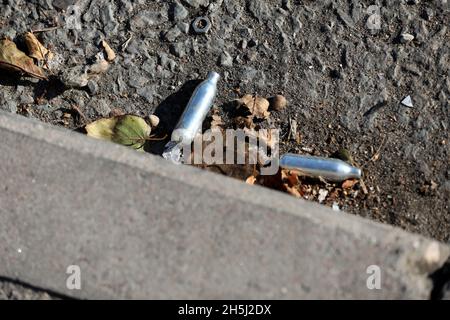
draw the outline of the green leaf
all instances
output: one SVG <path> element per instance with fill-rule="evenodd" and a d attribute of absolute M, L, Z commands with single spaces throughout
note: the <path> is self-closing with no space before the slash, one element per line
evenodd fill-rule
<path fill-rule="evenodd" d="M 144 119 L 133 115 L 123 115 L 110 118 L 100 119 L 91 123 L 86 126 L 87 135 L 96 138 L 111 141 L 123 145 L 131 147 L 137 150 L 142 150 L 145 143 L 150 137 L 151 128 Z"/>

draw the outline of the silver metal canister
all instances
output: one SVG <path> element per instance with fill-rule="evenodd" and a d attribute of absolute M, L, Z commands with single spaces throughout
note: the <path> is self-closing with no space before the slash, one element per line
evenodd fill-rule
<path fill-rule="evenodd" d="M 205 119 L 213 104 L 217 91 L 217 85 L 220 75 L 213 71 L 208 73 L 207 78 L 200 84 L 196 88 L 171 136 L 171 140 L 175 142 L 180 142 L 184 144 L 188 144 L 192 143 L 197 133 L 201 131 L 203 122 Z"/>
<path fill-rule="evenodd" d="M 197 134 L 201 131 L 203 123 L 213 104 L 217 91 L 217 84 L 220 78 L 219 74 L 213 71 L 208 73 L 206 79 L 196 87 L 182 115 L 171 136 L 171 140 L 166 145 L 163 153 L 163 157 L 176 163 L 182 163 L 182 151 L 183 147 L 191 144 L 194 140 Z"/>
<path fill-rule="evenodd" d="M 326 180 L 338 182 L 353 178 L 356 179 L 360 179 L 362 174 L 360 169 L 353 166 L 343 161 L 338 159 L 292 154 L 287 153 L 281 156 L 279 163 L 281 168 L 291 170 L 296 170 L 308 176 L 317 177 L 321 177 Z"/>

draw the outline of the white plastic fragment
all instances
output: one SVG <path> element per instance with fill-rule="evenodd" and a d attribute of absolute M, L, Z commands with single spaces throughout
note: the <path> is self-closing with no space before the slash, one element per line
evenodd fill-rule
<path fill-rule="evenodd" d="M 413 108 L 413 103 L 410 95 L 408 95 L 408 96 L 404 98 L 401 102 L 404 106 L 411 108 Z"/>
<path fill-rule="evenodd" d="M 340 208 L 338 203 L 336 202 L 334 202 L 332 206 L 332 210 L 335 211 L 340 211 Z"/>
<path fill-rule="evenodd" d="M 400 39 L 401 43 L 406 43 L 411 41 L 414 40 L 414 36 L 412 34 L 406 33 L 404 33 L 400 35 Z"/>
<path fill-rule="evenodd" d="M 319 191 L 319 195 L 318 197 L 319 203 L 322 203 L 326 198 L 328 194 L 328 190 L 324 189 L 320 189 Z"/>

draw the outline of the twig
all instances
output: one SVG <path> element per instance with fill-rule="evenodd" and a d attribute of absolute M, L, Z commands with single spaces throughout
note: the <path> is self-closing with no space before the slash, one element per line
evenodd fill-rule
<path fill-rule="evenodd" d="M 72 105 L 72 109 L 76 111 L 84 121 L 85 124 L 86 122 L 87 124 L 88 120 L 84 114 L 77 105 Z"/>
<path fill-rule="evenodd" d="M 125 51 L 125 50 L 127 47 L 130 41 L 131 41 L 133 37 L 132 33 L 129 38 L 121 45 L 121 50 L 124 51 Z"/>
<path fill-rule="evenodd" d="M 43 28 L 41 29 L 33 30 L 30 32 L 35 33 L 47 32 L 51 31 L 61 28 L 61 26 L 55 26 L 53 27 Z"/>
<path fill-rule="evenodd" d="M 160 141 L 165 140 L 168 136 L 166 133 L 163 137 L 157 138 L 155 136 L 151 135 L 150 137 L 144 139 L 147 141 Z"/>
<path fill-rule="evenodd" d="M 379 156 L 379 154 L 385 143 L 386 139 L 386 134 L 383 138 L 383 139 L 378 149 L 377 150 L 369 160 L 365 162 L 363 166 L 360 168 L 363 168 L 367 166 L 369 162 L 374 161 L 377 156 Z"/>

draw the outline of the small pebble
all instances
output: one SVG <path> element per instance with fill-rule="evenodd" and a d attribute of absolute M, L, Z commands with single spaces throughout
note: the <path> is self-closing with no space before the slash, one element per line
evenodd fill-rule
<path fill-rule="evenodd" d="M 153 128 L 157 127 L 160 121 L 159 117 L 158 117 L 155 115 L 150 115 L 149 118 L 150 124 L 152 128 Z"/>
<path fill-rule="evenodd" d="M 414 36 L 411 34 L 408 33 L 404 33 L 400 35 L 400 42 L 403 43 L 407 43 L 413 40 L 414 40 Z"/>
<path fill-rule="evenodd" d="M 285 97 L 281 95 L 276 95 L 273 97 L 269 98 L 270 105 L 271 109 L 278 111 L 280 111 L 284 109 L 287 105 L 287 101 Z"/>
<path fill-rule="evenodd" d="M 229 53 L 225 51 L 224 51 L 220 58 L 219 62 L 220 66 L 229 67 L 231 67 L 233 64 L 233 59 Z"/>
<path fill-rule="evenodd" d="M 93 95 L 97 94 L 98 92 L 98 85 L 95 81 L 89 80 L 87 84 L 89 91 L 90 94 Z"/>
<path fill-rule="evenodd" d="M 175 21 L 179 21 L 184 19 L 188 16 L 189 12 L 188 11 L 182 4 L 177 1 L 178 2 L 175 2 L 172 8 L 172 19 Z"/>

